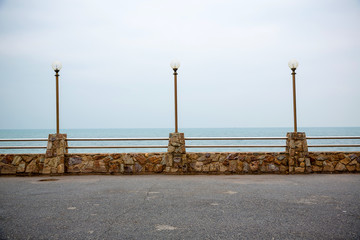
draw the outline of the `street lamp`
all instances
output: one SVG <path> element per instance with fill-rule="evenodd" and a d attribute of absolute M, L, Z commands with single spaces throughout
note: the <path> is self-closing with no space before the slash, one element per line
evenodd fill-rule
<path fill-rule="evenodd" d="M 180 62 L 178 60 L 175 60 L 171 61 L 170 65 L 174 72 L 173 74 L 174 76 L 174 90 L 175 108 L 175 133 L 178 133 L 178 124 L 177 107 L 177 75 L 178 75 L 177 71 L 180 66 Z"/>
<path fill-rule="evenodd" d="M 289 68 L 292 70 L 293 88 L 293 96 L 294 120 L 294 132 L 297 133 L 297 123 L 296 106 L 296 94 L 295 77 L 295 71 L 297 68 L 299 64 L 298 64 L 297 60 L 293 59 L 294 60 L 290 60 L 288 63 Z"/>
<path fill-rule="evenodd" d="M 61 62 L 57 61 L 55 61 L 52 63 L 52 67 L 56 74 L 55 73 L 56 79 L 56 126 L 57 134 L 59 134 L 59 86 L 58 82 L 59 74 L 58 74 L 62 67 L 62 66 Z"/>

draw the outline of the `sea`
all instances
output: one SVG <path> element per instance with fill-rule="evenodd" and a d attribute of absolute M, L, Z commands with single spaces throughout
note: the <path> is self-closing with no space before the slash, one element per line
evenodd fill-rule
<path fill-rule="evenodd" d="M 135 138 L 168 137 L 170 132 L 175 130 L 168 128 L 120 128 L 118 129 L 63 129 L 59 132 L 67 134 L 68 138 Z M 179 132 L 183 132 L 186 137 L 286 137 L 286 132 L 292 132 L 293 128 L 282 128 L 185 128 L 179 129 Z M 309 127 L 305 128 L 299 128 L 297 132 L 305 132 L 307 137 L 316 136 L 360 136 L 360 127 Z M 283 146 L 286 145 L 286 140 L 188 140 L 185 145 L 279 145 Z M 55 133 L 55 130 L 49 129 L 4 129 L 0 131 L 0 139 L 27 138 L 48 138 L 48 134 Z M 88 141 L 84 142 L 72 141 L 67 142 L 69 146 L 110 146 L 133 145 L 156 145 L 167 146 L 168 141 Z M 69 153 L 104 153 L 143 152 L 166 152 L 167 148 L 122 148 L 116 149 L 112 148 L 110 149 L 69 149 Z M 188 148 L 186 152 L 281 152 L 285 151 L 285 147 L 271 148 L 231 148 Z M 360 144 L 360 139 L 339 139 L 335 140 L 308 140 L 308 145 L 333 144 Z M 47 146 L 46 141 L 42 142 L 6 142 L 0 141 L 0 146 Z M 318 148 L 309 148 L 309 151 L 360 151 L 360 147 L 334 147 Z M 46 149 L 0 149 L 0 153 L 44 153 Z"/>

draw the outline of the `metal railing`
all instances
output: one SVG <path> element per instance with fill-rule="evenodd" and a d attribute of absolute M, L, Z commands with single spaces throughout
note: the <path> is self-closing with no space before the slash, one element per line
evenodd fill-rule
<path fill-rule="evenodd" d="M 164 140 L 168 141 L 170 139 L 168 138 L 71 138 L 67 139 L 68 142 L 75 141 L 77 142 L 82 141 L 80 142 L 89 141 L 164 141 Z M 98 149 L 119 148 L 117 149 L 124 148 L 168 148 L 168 146 L 166 145 L 119 145 L 115 146 L 68 146 L 68 149 Z"/>
<path fill-rule="evenodd" d="M 311 137 L 307 137 L 307 140 L 353 140 L 357 139 L 356 140 L 360 139 L 360 136 L 315 136 Z M 308 144 L 308 147 L 311 148 L 324 148 L 341 147 L 345 147 L 343 148 L 352 147 L 360 147 L 360 144 L 318 144 L 316 145 Z"/>
<path fill-rule="evenodd" d="M 186 137 L 185 141 L 260 141 L 286 141 L 287 137 Z M 158 138 L 68 138 L 67 142 L 103 142 L 107 141 L 112 142 L 121 141 L 119 142 L 134 141 L 168 141 L 169 138 L 156 137 Z M 67 149 L 122 149 L 127 148 L 131 149 L 138 148 L 168 148 L 168 145 L 107 145 L 73 146 L 69 145 Z M 188 148 L 257 148 L 286 148 L 286 144 L 282 145 L 245 145 L 247 144 L 239 145 L 192 145 L 190 144 L 185 146 Z M 360 136 L 311 136 L 306 138 L 309 140 L 360 140 Z M 360 144 L 308 144 L 308 148 L 337 148 L 360 147 Z M 12 139 L 0 139 L 0 143 L 3 142 L 48 142 L 47 138 L 16 138 Z M 46 146 L 5 146 L 1 145 L 0 149 L 46 149 Z"/>
<path fill-rule="evenodd" d="M 46 142 L 49 140 L 46 138 L 32 138 L 34 139 L 26 138 L 19 139 L 15 138 L 17 139 L 0 139 L 0 142 Z M 0 149 L 45 149 L 48 147 L 44 146 L 0 146 Z"/>
<path fill-rule="evenodd" d="M 237 140 L 235 141 L 244 140 L 286 140 L 286 137 L 186 137 L 185 140 L 192 141 L 196 141 L 200 140 L 201 141 L 205 140 L 216 141 L 227 141 L 232 140 L 230 141 Z M 286 147 L 286 145 L 186 145 L 186 148 L 281 148 Z"/>

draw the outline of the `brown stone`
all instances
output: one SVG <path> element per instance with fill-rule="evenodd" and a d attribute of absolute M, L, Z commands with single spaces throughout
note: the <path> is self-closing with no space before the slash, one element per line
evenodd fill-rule
<path fill-rule="evenodd" d="M 94 172 L 94 161 L 92 160 L 88 160 L 90 161 L 83 162 L 83 164 L 81 168 L 80 169 L 82 173 L 89 173 Z"/>
<path fill-rule="evenodd" d="M 303 167 L 301 168 L 305 167 L 305 162 L 301 162 L 300 165 L 300 167 Z"/>
<path fill-rule="evenodd" d="M 219 163 L 217 162 L 213 163 L 210 163 L 209 166 L 209 171 L 211 172 L 215 172 L 219 171 L 220 167 L 219 168 Z"/>
<path fill-rule="evenodd" d="M 153 172 L 154 170 L 154 165 L 152 163 L 149 163 L 145 164 L 145 171 L 148 172 Z"/>
<path fill-rule="evenodd" d="M 343 158 L 345 159 L 340 160 L 340 164 L 341 163 L 345 165 L 347 165 L 350 161 L 351 160 L 347 158 Z"/>
<path fill-rule="evenodd" d="M 18 173 L 22 173 L 25 171 L 26 167 L 26 164 L 23 160 L 17 167 L 17 168 L 16 172 Z"/>
<path fill-rule="evenodd" d="M 134 165 L 134 172 L 143 172 L 143 168 L 140 164 L 136 162 Z"/>
<path fill-rule="evenodd" d="M 267 171 L 270 172 L 278 172 L 279 171 L 279 167 L 275 165 L 272 163 L 271 163 L 267 165 Z"/>
<path fill-rule="evenodd" d="M 276 159 L 275 158 L 274 156 L 269 156 L 271 155 L 267 156 L 264 158 L 265 163 L 266 162 L 272 162 Z"/>
<path fill-rule="evenodd" d="M 357 160 L 354 160 L 352 161 L 347 165 L 356 165 L 358 163 Z"/>
<path fill-rule="evenodd" d="M 128 155 L 123 156 L 123 160 L 124 164 L 128 164 L 129 165 L 134 164 L 134 161 L 132 157 L 127 154 Z"/>
<path fill-rule="evenodd" d="M 352 172 L 356 170 L 356 165 L 347 165 L 346 168 L 349 172 Z"/>
<path fill-rule="evenodd" d="M 295 162 L 293 158 L 289 158 L 289 166 L 294 166 Z"/>
<path fill-rule="evenodd" d="M 295 172 L 298 173 L 304 173 L 305 169 L 304 167 L 295 167 Z"/>
<path fill-rule="evenodd" d="M 3 164 L 3 162 L 0 166 L 1 174 L 15 174 L 17 169 L 17 167 L 12 165 L 7 164 Z"/>
<path fill-rule="evenodd" d="M 110 162 L 109 165 L 109 173 L 115 173 L 119 172 L 119 168 L 118 163 L 117 161 L 112 161 L 114 162 Z"/>
<path fill-rule="evenodd" d="M 22 157 L 25 162 L 27 163 L 31 162 L 34 158 L 33 156 L 24 156 Z"/>
<path fill-rule="evenodd" d="M 336 165 L 335 170 L 338 171 L 345 171 L 346 169 L 345 165 L 340 162 Z"/>
<path fill-rule="evenodd" d="M 237 164 L 237 171 L 242 172 L 243 170 L 243 165 L 244 165 L 243 161 L 238 161 Z"/>
<path fill-rule="evenodd" d="M 157 164 L 154 166 L 154 170 L 152 170 L 156 173 L 161 173 L 163 171 L 164 167 L 162 164 Z"/>
<path fill-rule="evenodd" d="M 107 172 L 106 166 L 104 162 L 101 160 L 95 160 L 94 163 L 94 169 L 93 167 L 94 172 L 104 173 Z"/>
<path fill-rule="evenodd" d="M 134 157 L 137 162 L 142 165 L 144 165 L 146 163 L 147 159 L 143 154 L 136 154 Z M 152 158 L 148 159 L 151 161 L 150 159 Z"/>
<path fill-rule="evenodd" d="M 237 160 L 238 158 L 238 153 L 232 153 L 228 155 L 227 158 L 229 160 Z"/>
<path fill-rule="evenodd" d="M 28 173 L 38 173 L 39 171 L 38 167 L 36 163 L 36 160 L 32 160 L 34 161 L 30 162 L 26 168 L 25 172 Z"/>
<path fill-rule="evenodd" d="M 115 160 L 116 159 L 120 159 L 122 156 L 122 154 L 112 154 L 113 159 Z"/>
<path fill-rule="evenodd" d="M 219 164 L 220 170 L 220 172 L 224 172 L 228 171 L 228 167 L 223 165 L 224 164 Z"/>
<path fill-rule="evenodd" d="M 230 160 L 229 163 L 229 171 L 234 173 L 235 171 L 236 173 L 237 167 L 237 161 L 235 160 Z"/>
<path fill-rule="evenodd" d="M 70 157 L 68 161 L 68 163 L 70 166 L 82 163 L 82 158 L 79 156 L 73 156 L 75 157 Z"/>
<path fill-rule="evenodd" d="M 203 164 L 202 171 L 203 172 L 209 172 L 210 170 L 210 165 L 208 164 L 204 165 Z"/>
<path fill-rule="evenodd" d="M 51 167 L 47 167 L 49 166 L 45 167 L 44 167 L 42 171 L 42 174 L 50 174 L 51 172 Z"/>
<path fill-rule="evenodd" d="M 154 155 L 156 156 L 153 156 L 148 159 L 149 161 L 150 162 L 154 164 L 157 164 L 161 163 L 162 159 L 162 156 L 158 155 Z"/>
<path fill-rule="evenodd" d="M 21 156 L 15 156 L 11 164 L 15 166 L 19 165 L 19 164 L 22 160 Z"/>
<path fill-rule="evenodd" d="M 334 167 L 332 163 L 327 161 L 325 163 L 324 161 L 323 171 L 328 172 L 332 172 L 334 171 Z"/>
<path fill-rule="evenodd" d="M 323 162 L 324 161 L 315 161 L 315 165 L 320 167 L 324 165 Z"/>
<path fill-rule="evenodd" d="M 64 164 L 59 164 L 57 167 L 57 173 L 64 173 Z"/>
<path fill-rule="evenodd" d="M 312 166 L 312 171 L 317 172 L 321 172 L 323 168 L 319 166 L 315 165 Z"/>
<path fill-rule="evenodd" d="M 284 166 L 285 165 L 280 165 L 279 169 L 281 173 L 284 173 L 288 171 L 288 167 Z"/>
<path fill-rule="evenodd" d="M 274 163 L 278 165 L 281 165 L 281 161 L 280 161 L 276 159 L 275 161 L 274 159 Z"/>
<path fill-rule="evenodd" d="M 133 173 L 133 166 L 131 165 L 126 166 L 125 164 L 124 169 L 124 173 L 128 173 L 129 174 Z"/>
<path fill-rule="evenodd" d="M 251 171 L 255 172 L 256 171 L 258 170 L 259 166 L 259 162 L 257 161 L 253 161 L 250 163 L 250 167 Z"/>

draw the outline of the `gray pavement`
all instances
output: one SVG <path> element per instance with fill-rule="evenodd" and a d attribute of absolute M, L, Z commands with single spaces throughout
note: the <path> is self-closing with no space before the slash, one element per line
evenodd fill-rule
<path fill-rule="evenodd" d="M 360 174 L 323 175 L 253 175 L 179 176 L 152 175 L 142 176 L 104 176 L 98 175 L 46 177 L 0 177 L 0 239 L 7 239 L 360 239 Z M 57 181 L 38 181 L 50 179 L 57 179 Z"/>

